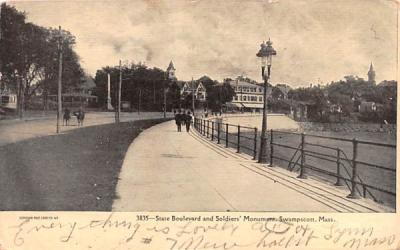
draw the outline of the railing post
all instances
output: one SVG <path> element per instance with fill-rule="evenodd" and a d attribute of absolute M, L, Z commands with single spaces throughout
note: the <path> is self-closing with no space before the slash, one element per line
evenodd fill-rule
<path fill-rule="evenodd" d="M 211 129 L 211 139 L 213 142 L 214 136 L 214 121 L 212 121 L 211 124 L 212 128 Z"/>
<path fill-rule="evenodd" d="M 209 120 L 207 120 L 207 139 L 209 136 Z"/>
<path fill-rule="evenodd" d="M 301 158 L 300 173 L 298 177 L 299 178 L 303 179 L 307 179 L 306 169 L 305 168 L 305 156 L 304 149 L 305 139 L 305 135 L 303 132 L 301 135 Z"/>
<path fill-rule="evenodd" d="M 229 126 L 230 125 L 226 124 L 226 139 L 225 137 L 226 141 L 226 147 L 228 147 L 228 141 L 229 133 L 228 132 Z"/>
<path fill-rule="evenodd" d="M 206 122 L 207 121 L 203 120 L 203 135 L 206 135 Z"/>
<path fill-rule="evenodd" d="M 357 168 L 357 163 L 356 158 L 357 160 L 358 147 L 358 143 L 356 139 L 354 138 L 352 142 L 353 144 L 353 150 L 352 169 L 351 188 L 351 193 L 346 197 L 348 198 L 357 199 L 361 197 L 357 194 L 356 186 Z"/>
<path fill-rule="evenodd" d="M 219 122 L 217 122 L 217 144 L 220 144 L 220 131 L 221 123 Z"/>
<path fill-rule="evenodd" d="M 257 137 L 258 133 L 257 128 L 256 126 L 254 129 L 254 140 L 253 155 L 253 160 L 256 160 L 257 156 Z"/>
<path fill-rule="evenodd" d="M 338 186 L 343 186 L 343 183 L 340 172 L 340 163 L 341 165 L 340 158 L 340 150 L 341 149 L 337 148 L 337 162 L 336 160 L 337 166 L 337 170 L 336 175 L 337 173 L 337 179 L 335 184 L 333 185 Z"/>
<path fill-rule="evenodd" d="M 270 165 L 272 168 L 273 160 L 273 151 L 274 153 L 273 146 L 273 129 L 271 129 L 270 132 Z"/>
<path fill-rule="evenodd" d="M 237 136 L 237 153 L 240 153 L 240 125 L 238 125 L 238 129 L 237 133 L 238 131 Z"/>

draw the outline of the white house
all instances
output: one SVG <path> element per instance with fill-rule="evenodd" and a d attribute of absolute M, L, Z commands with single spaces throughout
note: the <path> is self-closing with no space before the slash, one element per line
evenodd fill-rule
<path fill-rule="evenodd" d="M 231 80 L 229 83 L 234 90 L 236 95 L 233 98 L 232 102 L 226 103 L 227 107 L 233 109 L 237 109 L 245 111 L 261 111 L 263 108 L 263 93 L 264 89 L 263 85 L 249 79 L 238 76 L 235 80 Z M 267 96 L 271 95 L 271 87 L 267 91 Z"/>
<path fill-rule="evenodd" d="M 201 102 L 205 102 L 206 100 L 206 89 L 202 83 L 203 82 L 191 81 L 189 82 L 185 82 L 181 88 L 180 93 L 182 98 L 184 98 L 188 95 L 194 94 L 195 100 L 197 100 Z"/>

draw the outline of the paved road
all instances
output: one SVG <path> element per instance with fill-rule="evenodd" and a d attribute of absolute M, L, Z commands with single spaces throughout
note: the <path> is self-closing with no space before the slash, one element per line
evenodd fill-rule
<path fill-rule="evenodd" d="M 270 168 L 256 163 L 244 155 L 237 154 L 232 151 L 203 138 L 195 132 L 176 132 L 174 122 L 170 121 L 155 126 L 142 132 L 129 147 L 122 167 L 117 186 L 117 196 L 120 197 L 113 202 L 113 211 L 306 211 L 329 212 L 364 212 L 383 211 L 384 209 L 366 200 L 352 200 L 345 198 L 349 191 L 335 188 L 312 179 L 304 180 L 297 179 L 295 174 L 276 167 Z"/>
<path fill-rule="evenodd" d="M 34 119 L 18 120 L 6 120 L 0 121 L 0 146 L 2 146 L 10 143 L 14 143 L 19 141 L 36 137 L 51 135 L 56 134 L 56 117 L 46 116 L 41 117 L 36 116 Z M 110 112 L 88 112 L 85 117 L 84 126 L 91 126 L 110 123 L 114 123 L 114 113 Z M 143 112 L 139 115 L 138 113 L 121 113 L 121 121 L 130 121 L 134 120 L 160 118 L 164 116 L 159 112 Z M 70 121 L 70 126 L 61 126 L 61 132 L 64 133 L 70 130 L 79 128 L 75 116 Z"/>

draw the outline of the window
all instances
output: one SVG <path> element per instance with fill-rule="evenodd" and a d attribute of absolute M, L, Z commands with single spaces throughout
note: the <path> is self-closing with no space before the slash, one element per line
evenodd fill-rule
<path fill-rule="evenodd" d="M 262 88 L 259 88 L 259 92 L 262 92 Z"/>
<path fill-rule="evenodd" d="M 240 96 L 240 101 L 242 101 L 242 96 Z"/>
<path fill-rule="evenodd" d="M 243 101 L 247 101 L 247 96 L 243 96 Z"/>
<path fill-rule="evenodd" d="M 238 99 L 238 97 L 236 96 L 234 96 L 234 100 L 237 101 Z"/>
<path fill-rule="evenodd" d="M 259 99 L 260 103 L 261 102 L 263 101 L 263 97 L 260 96 Z"/>

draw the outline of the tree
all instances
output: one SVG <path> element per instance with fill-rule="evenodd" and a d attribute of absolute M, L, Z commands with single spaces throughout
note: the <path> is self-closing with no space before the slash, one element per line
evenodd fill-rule
<path fill-rule="evenodd" d="M 211 108 L 213 112 L 219 112 L 221 109 L 223 104 L 226 104 L 227 102 L 231 102 L 233 98 L 234 95 L 235 97 L 235 92 L 234 90 L 228 82 L 224 82 L 223 84 L 217 84 L 211 87 L 207 92 L 207 97 L 208 107 L 210 107 Z"/>
<path fill-rule="evenodd" d="M 4 3 L 1 6 L 0 24 L 2 33 L 0 39 L 0 56 L 1 60 L 0 67 L 1 72 L 5 76 L 3 84 L 7 84 L 9 88 L 17 92 L 19 102 L 18 109 L 25 108 L 31 97 L 37 90 L 41 90 L 43 94 L 44 107 L 49 93 L 56 93 L 57 88 L 58 66 L 58 54 L 59 50 L 58 46 L 59 38 L 61 34 L 63 57 L 63 90 L 67 91 L 78 86 L 83 75 L 83 71 L 79 63 L 79 58 L 73 49 L 75 42 L 75 38 L 70 32 L 63 30 L 60 35 L 57 29 L 49 29 L 38 26 L 32 23 L 25 23 L 25 13 L 20 12 Z"/>
<path fill-rule="evenodd" d="M 142 111 L 143 110 L 151 110 L 158 111 L 162 109 L 163 103 L 163 95 L 164 87 L 167 91 L 167 106 L 171 107 L 175 105 L 179 102 L 179 87 L 175 81 L 171 82 L 165 77 L 166 73 L 162 70 L 157 68 L 149 68 L 141 62 L 137 63 L 131 63 L 122 66 L 122 82 L 121 99 L 124 101 L 129 101 L 136 110 L 139 106 L 139 98 Z M 95 93 L 98 96 L 101 107 L 105 106 L 107 95 L 107 74 L 109 73 L 111 77 L 111 95 L 112 103 L 115 108 L 116 102 L 117 87 L 119 80 L 119 66 L 109 67 L 104 67 L 96 72 L 95 81 L 96 86 Z"/>

